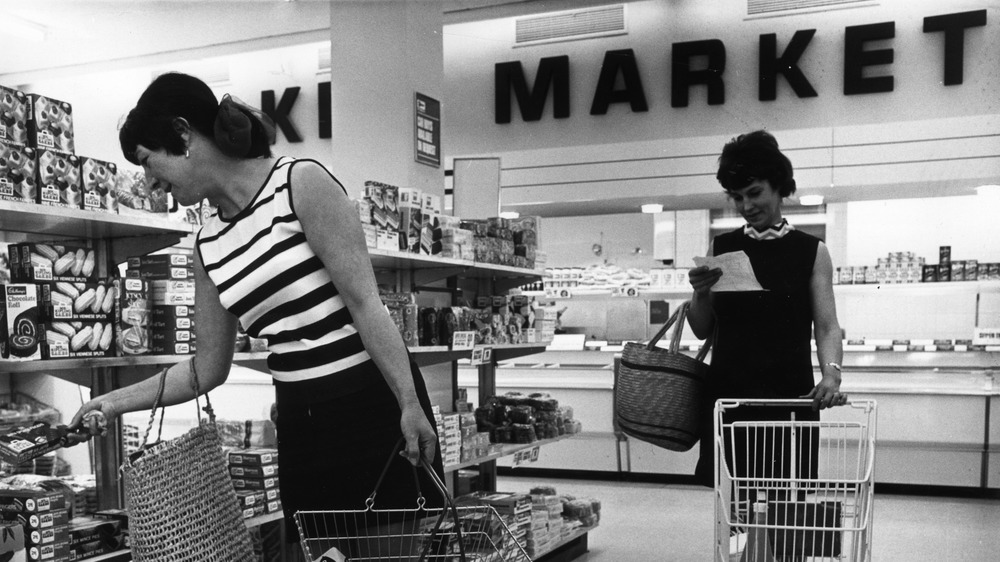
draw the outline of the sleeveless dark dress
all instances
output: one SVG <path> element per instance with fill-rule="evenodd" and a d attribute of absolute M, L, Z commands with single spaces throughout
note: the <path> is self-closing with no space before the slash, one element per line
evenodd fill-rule
<path fill-rule="evenodd" d="M 695 475 L 699 483 L 713 487 L 715 443 L 714 402 L 720 398 L 797 398 L 809 393 L 814 386 L 811 345 L 813 314 L 810 293 L 810 282 L 819 241 L 816 237 L 793 229 L 780 238 L 757 240 L 745 234 L 742 228 L 716 237 L 714 241 L 714 255 L 743 250 L 748 255 L 756 277 L 765 291 L 745 292 L 716 292 L 713 299 L 717 331 L 712 353 L 699 460 Z M 760 448 L 749 458 L 728 459 L 758 476 L 787 476 L 790 459 L 774 459 L 776 453 Z M 791 408 L 740 408 L 726 420 L 757 420 L 788 419 Z M 818 420 L 818 413 L 808 408 L 794 408 L 798 420 Z M 814 449 L 818 443 L 810 443 L 805 449 Z M 746 447 L 737 446 L 735 450 L 748 451 Z"/>

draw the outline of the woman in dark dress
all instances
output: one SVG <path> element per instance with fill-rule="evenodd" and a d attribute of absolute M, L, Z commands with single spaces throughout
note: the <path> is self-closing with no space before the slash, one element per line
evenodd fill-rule
<path fill-rule="evenodd" d="M 782 201 L 796 190 L 792 166 L 773 136 L 763 130 L 738 136 L 725 145 L 720 157 L 717 178 L 738 211 L 748 223 L 744 227 L 715 237 L 711 255 L 745 251 L 763 291 L 717 292 L 712 289 L 722 276 L 721 270 L 701 266 L 691 270 L 688 277 L 694 290 L 688 320 L 696 336 L 703 339 L 715 332 L 699 461 L 695 473 L 700 484 L 713 486 L 715 442 L 713 420 L 715 401 L 720 398 L 812 399 L 811 408 L 740 407 L 725 422 L 788 419 L 793 411 L 797 420 L 819 420 L 819 409 L 846 403 L 846 396 L 841 393 L 842 336 L 836 313 L 832 282 L 833 269 L 828 249 L 820 239 L 797 230 L 782 218 Z M 727 443 L 727 462 L 742 476 L 785 479 L 791 477 L 791 455 L 771 436 L 737 435 L 738 444 Z M 815 454 L 818 444 L 809 431 L 799 437 L 799 460 L 794 474 L 801 478 L 815 474 Z M 814 332 L 822 377 L 818 384 L 814 381 L 811 345 Z"/>

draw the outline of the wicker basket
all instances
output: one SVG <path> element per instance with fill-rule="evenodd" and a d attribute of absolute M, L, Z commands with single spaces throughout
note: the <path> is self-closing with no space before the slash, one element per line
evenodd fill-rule
<path fill-rule="evenodd" d="M 688 451 L 699 440 L 702 421 L 703 394 L 708 368 L 704 361 L 714 338 L 708 338 L 695 358 L 680 353 L 679 348 L 681 335 L 690 303 L 685 301 L 675 312 L 647 345 L 629 343 L 625 345 L 617 370 L 614 392 L 615 422 L 622 432 L 631 437 L 674 451 Z M 656 347 L 657 343 L 671 327 L 676 324 L 668 349 Z"/>
<path fill-rule="evenodd" d="M 148 438 L 163 391 L 167 369 L 161 373 L 160 385 L 149 424 L 139 450 L 124 462 L 121 469 L 124 476 L 132 554 L 134 562 L 256 562 L 249 532 L 246 527 L 230 477 L 210 403 L 206 407 L 209 418 L 203 421 L 199 409 L 199 425 L 180 437 L 147 445 Z"/>

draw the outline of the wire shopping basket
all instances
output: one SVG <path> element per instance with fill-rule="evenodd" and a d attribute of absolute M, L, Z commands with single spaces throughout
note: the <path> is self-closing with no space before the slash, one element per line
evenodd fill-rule
<path fill-rule="evenodd" d="M 421 460 L 420 467 L 427 472 L 444 501 L 443 508 L 427 507 L 418 483 L 415 507 L 407 509 L 376 509 L 375 498 L 389 465 L 384 469 L 363 509 L 347 510 L 299 511 L 294 516 L 306 558 L 310 562 L 410 561 L 473 562 L 531 562 L 522 545 L 495 509 L 487 505 L 458 505 L 434 470 Z M 402 444 L 401 440 L 390 457 L 390 464 Z M 413 467 L 415 480 L 417 468 Z"/>
<path fill-rule="evenodd" d="M 715 405 L 715 436 L 716 562 L 826 561 L 841 560 L 863 562 L 871 559 L 872 494 L 877 410 L 875 401 L 852 401 L 846 405 L 824 410 L 820 421 L 797 419 L 797 413 L 811 408 L 812 400 L 757 400 L 721 399 Z"/>

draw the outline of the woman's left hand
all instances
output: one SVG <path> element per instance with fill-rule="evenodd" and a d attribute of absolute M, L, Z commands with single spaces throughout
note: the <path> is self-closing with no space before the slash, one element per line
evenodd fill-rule
<path fill-rule="evenodd" d="M 400 453 L 413 465 L 417 465 L 421 456 L 428 465 L 435 459 L 438 440 L 436 433 L 419 405 L 403 408 L 400 424 L 402 432 L 406 442 L 405 447 Z"/>
<path fill-rule="evenodd" d="M 820 383 L 815 386 L 811 392 L 800 398 L 813 399 L 813 410 L 821 410 L 827 408 L 846 404 L 848 397 L 839 391 L 839 382 L 828 376 L 824 376 Z"/>

